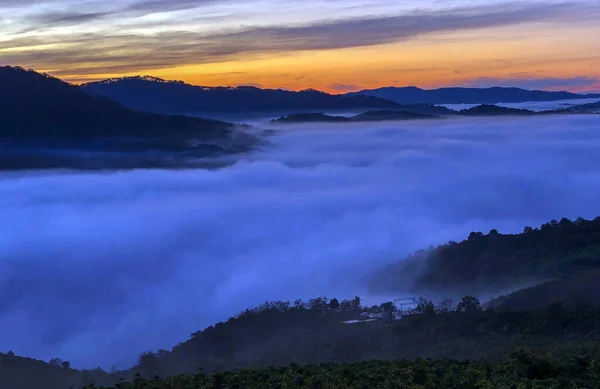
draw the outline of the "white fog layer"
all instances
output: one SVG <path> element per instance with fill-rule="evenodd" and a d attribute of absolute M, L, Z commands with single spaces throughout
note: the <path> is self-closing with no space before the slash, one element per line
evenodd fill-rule
<path fill-rule="evenodd" d="M 15 353 L 46 360 L 56 356 L 71 361 L 74 367 L 128 367 L 142 351 L 173 346 L 187 339 L 191 333 L 267 300 L 282 300 L 320 296 L 345 298 L 358 295 L 369 301 L 361 278 L 377 266 L 396 260 L 417 249 L 465 238 L 471 230 L 520 232 L 525 225 L 537 226 L 551 219 L 600 216 L 600 118 L 594 115 L 569 116 L 432 120 L 376 124 L 280 126 L 270 145 L 240 160 L 236 165 L 216 171 L 191 170 L 84 173 L 5 174 L 0 177 L 0 348 L 9 345 Z"/>

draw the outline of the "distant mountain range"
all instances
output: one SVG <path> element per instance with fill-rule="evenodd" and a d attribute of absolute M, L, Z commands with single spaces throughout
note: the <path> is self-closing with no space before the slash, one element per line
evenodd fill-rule
<path fill-rule="evenodd" d="M 566 92 L 533 91 L 516 88 L 445 88 L 426 90 L 414 87 L 389 87 L 337 95 L 330 94 L 312 89 L 300 91 L 293 91 L 277 89 L 263 89 L 251 86 L 229 87 L 207 87 L 190 85 L 180 81 L 170 81 L 148 76 L 135 76 L 111 79 L 83 84 L 79 88 L 93 95 L 105 97 L 119 102 L 129 108 L 151 112 L 201 115 L 206 114 L 255 112 L 276 113 L 303 112 L 319 110 L 335 111 L 348 110 L 397 109 L 399 104 L 481 104 L 514 103 L 530 101 L 550 101 L 600 97 L 600 94 L 589 94 L 585 95 Z"/>
<path fill-rule="evenodd" d="M 393 101 L 399 104 L 486 104 L 509 103 L 517 103 L 533 101 L 550 101 L 589 98 L 600 98 L 600 94 L 577 94 L 563 91 L 559 92 L 555 92 L 502 87 L 482 88 L 467 88 L 455 87 L 426 90 L 410 86 L 408 87 L 386 87 L 349 93 L 344 96 L 367 96 L 376 97 Z"/>
<path fill-rule="evenodd" d="M 262 89 L 250 86 L 230 87 L 206 87 L 190 85 L 180 81 L 169 81 L 147 76 L 137 76 L 112 79 L 84 84 L 79 87 L 92 95 L 110 98 L 130 108 L 151 112 L 188 114 L 252 112 L 284 112 L 321 109 L 328 110 L 368 109 L 373 108 L 395 108 L 396 103 L 375 97 L 334 95 L 312 89 L 297 92 L 278 89 Z"/>

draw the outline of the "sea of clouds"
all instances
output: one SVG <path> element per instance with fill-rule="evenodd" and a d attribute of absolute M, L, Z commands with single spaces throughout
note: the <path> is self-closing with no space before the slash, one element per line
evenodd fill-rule
<path fill-rule="evenodd" d="M 502 232 L 519 232 L 526 224 L 535 226 L 554 218 L 596 217 L 600 212 L 600 116 L 571 116 L 457 119 L 365 124 L 275 126 L 270 145 L 240 159 L 235 165 L 219 170 L 147 170 L 93 173 L 55 172 L 2 174 L 0 185 L 0 348 L 46 360 L 56 356 L 71 361 L 75 367 L 111 366 L 128 367 L 143 350 L 170 348 L 194 332 L 266 300 L 306 298 L 324 295 L 343 298 L 359 295 L 368 303 L 381 302 L 381 296 L 369 296 L 363 278 L 379 266 L 394 261 L 419 248 L 465 238 L 470 231 L 496 228 Z"/>

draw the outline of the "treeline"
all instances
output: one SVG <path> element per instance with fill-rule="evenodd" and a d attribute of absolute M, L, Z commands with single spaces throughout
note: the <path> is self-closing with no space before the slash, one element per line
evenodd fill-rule
<path fill-rule="evenodd" d="M 492 363 L 486 362 L 443 360 L 425 360 L 371 361 L 351 364 L 291 365 L 284 367 L 273 367 L 258 369 L 246 369 L 210 375 L 200 374 L 162 379 L 158 378 L 148 381 L 138 377 L 131 383 L 122 382 L 111 389 L 162 389 L 233 388 L 237 389 L 266 388 L 293 388 L 332 389 L 346 388 L 441 389 L 535 388 L 540 389 L 549 388 L 600 388 L 600 359 L 584 354 L 575 354 L 561 360 L 523 348 L 517 348 L 505 361 Z"/>
<path fill-rule="evenodd" d="M 405 289 L 430 292 L 456 290 L 462 293 L 475 293 L 492 291 L 498 289 L 564 277 L 588 270 L 600 268 L 600 216 L 592 220 L 580 218 L 573 221 L 563 217 L 560 221 L 553 220 L 536 228 L 527 225 L 521 234 L 501 234 L 494 228 L 486 234 L 479 231 L 471 232 L 466 240 L 459 242 L 451 241 L 446 244 L 427 250 L 422 250 L 378 273 L 373 284 L 373 289 L 384 288 L 392 290 Z"/>
<path fill-rule="evenodd" d="M 54 358 L 47 362 L 37 360 L 30 358 L 17 356 L 13 351 L 0 352 L 0 388 L 13 389 L 57 389 L 80 388 L 87 385 L 94 384 L 110 384 L 116 382 L 116 380 L 99 367 L 94 369 L 78 370 L 71 368 L 70 363 L 62 360 L 58 358 Z"/>

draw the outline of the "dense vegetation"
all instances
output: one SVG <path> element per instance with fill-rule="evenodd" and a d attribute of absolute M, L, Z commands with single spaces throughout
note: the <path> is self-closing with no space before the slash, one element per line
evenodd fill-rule
<path fill-rule="evenodd" d="M 418 252 L 384 270 L 376 278 L 373 287 L 397 291 L 400 287 L 422 293 L 457 291 L 464 294 L 491 292 L 511 287 L 538 284 L 543 281 L 554 280 L 576 276 L 593 269 L 600 269 L 600 217 L 593 220 L 577 219 L 573 221 L 564 218 L 559 221 L 553 220 L 536 228 L 526 226 L 521 234 L 502 234 L 494 229 L 485 234 L 481 232 L 472 232 L 467 239 L 461 242 L 449 242 L 431 250 Z"/>
<path fill-rule="evenodd" d="M 201 374 L 163 379 L 158 378 L 149 381 L 139 378 L 130 383 L 121 383 L 111 387 L 115 389 L 152 389 L 249 388 L 288 388 L 337 389 L 342 388 L 439 389 L 535 388 L 540 389 L 549 388 L 600 388 L 600 360 L 585 354 L 577 354 L 562 361 L 534 353 L 527 349 L 516 349 L 509 360 L 498 363 L 444 360 L 388 361 L 372 361 L 350 364 L 292 365 L 284 367 L 274 367 L 258 369 L 246 369 L 211 375 Z"/>
<path fill-rule="evenodd" d="M 528 387 L 565 387 L 574 383 L 585 386 L 600 384 L 600 358 L 600 310 L 580 309 L 569 309 L 556 305 L 537 311 L 482 310 L 476 298 L 466 296 L 455 308 L 446 303 L 436 307 L 429 301 L 421 300 L 417 309 L 421 314 L 389 326 L 368 323 L 340 326 L 337 331 L 354 330 L 352 337 L 342 337 L 331 332 L 321 335 L 328 340 L 327 355 L 312 354 L 313 362 L 325 364 L 301 366 L 290 358 L 255 364 L 263 369 L 249 369 L 245 366 L 233 365 L 217 370 L 234 370 L 227 373 L 211 374 L 212 369 L 199 364 L 203 374 L 156 381 L 149 383 L 139 379 L 130 385 L 124 384 L 120 388 L 164 388 L 174 386 L 184 388 L 219 387 L 314 387 L 327 388 L 350 387 L 403 387 L 450 388 L 511 386 L 522 383 Z M 148 370 L 151 366 L 146 353 L 140 361 L 137 372 L 139 376 L 166 375 L 157 370 Z M 332 306 L 338 306 L 335 299 L 323 305 L 326 300 L 314 299 L 312 311 L 322 309 L 322 314 L 332 314 Z M 245 312 L 240 318 L 265 315 L 272 311 L 281 309 L 281 303 L 272 303 L 271 307 Z M 286 351 L 296 354 L 297 347 Z M 352 309 L 352 303 L 346 302 L 345 306 Z M 357 363 L 375 359 L 381 361 Z M 410 358 L 412 362 L 396 358 Z M 437 358 L 433 362 L 423 358 Z"/>

